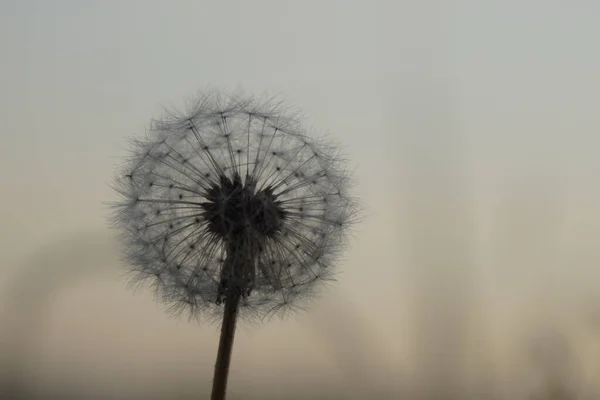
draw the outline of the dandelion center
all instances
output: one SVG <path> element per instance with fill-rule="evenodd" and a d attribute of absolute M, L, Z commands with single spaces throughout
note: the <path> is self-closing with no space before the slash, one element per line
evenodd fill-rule
<path fill-rule="evenodd" d="M 285 213 L 272 189 L 268 188 L 255 192 L 255 186 L 249 178 L 244 183 L 238 173 L 232 179 L 226 176 L 221 176 L 219 183 L 213 183 L 206 194 L 206 201 L 201 204 L 210 231 L 225 241 L 230 241 L 248 235 L 257 235 L 264 238 L 272 237 L 281 230 L 282 223 L 285 218 Z"/>

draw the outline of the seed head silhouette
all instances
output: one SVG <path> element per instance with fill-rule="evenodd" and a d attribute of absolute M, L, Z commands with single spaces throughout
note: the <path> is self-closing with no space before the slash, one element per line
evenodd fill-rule
<path fill-rule="evenodd" d="M 216 316 L 223 322 L 213 389 L 213 399 L 224 398 L 227 374 L 237 315 L 265 317 L 288 310 L 311 297 L 320 282 L 332 279 L 336 260 L 345 246 L 348 230 L 359 216 L 358 202 L 349 193 L 351 179 L 338 147 L 310 138 L 297 117 L 279 103 L 250 96 L 225 94 L 215 91 L 201 95 L 185 113 L 170 112 L 163 118 L 153 121 L 146 139 L 133 141 L 132 155 L 118 175 L 114 187 L 123 197 L 114 206 L 113 220 L 121 230 L 127 263 L 135 284 L 149 282 L 155 287 L 158 299 L 175 312 L 187 311 L 191 317 Z"/>

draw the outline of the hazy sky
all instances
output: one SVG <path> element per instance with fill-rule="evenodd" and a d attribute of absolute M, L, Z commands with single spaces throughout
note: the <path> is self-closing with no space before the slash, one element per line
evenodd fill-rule
<path fill-rule="evenodd" d="M 349 299 L 372 329 L 368 343 L 376 339 L 397 374 L 425 373 L 444 348 L 455 347 L 461 358 L 476 352 L 474 364 L 497 357 L 490 348 L 508 349 L 512 330 L 538 315 L 552 315 L 532 322 L 531 331 L 568 317 L 595 293 L 600 297 L 597 240 L 600 229 L 599 153 L 600 33 L 600 3 L 591 1 L 308 1 L 125 1 L 0 1 L 0 161 L 2 197 L 0 211 L 2 252 L 0 297 L 16 282 L 27 282 L 21 266 L 38 264 L 37 257 L 55 260 L 30 273 L 36 286 L 53 276 L 56 267 L 68 278 L 79 261 L 107 268 L 108 278 L 86 278 L 51 293 L 40 335 L 47 341 L 31 355 L 71 370 L 86 360 L 100 383 L 102 367 L 157 360 L 174 363 L 164 373 L 211 371 L 215 329 L 169 320 L 149 298 L 131 295 L 115 271 L 118 256 L 111 254 L 104 202 L 116 199 L 109 185 L 116 165 L 126 153 L 126 138 L 144 133 L 150 119 L 159 115 L 163 106 L 181 106 L 185 97 L 206 86 L 277 92 L 304 109 L 312 125 L 344 143 L 357 172 L 357 193 L 365 202 L 368 217 L 356 230 L 337 288 L 325 293 L 325 301 L 334 310 Z M 260 354 L 265 370 L 291 370 L 317 380 L 320 372 L 310 371 L 313 364 L 332 369 L 307 315 L 291 322 L 273 322 L 240 338 L 234 361 L 234 374 L 256 365 Z M 289 365 L 271 366 L 273 336 L 280 339 L 278 351 L 289 352 Z M 478 349 L 461 347 L 469 324 L 483 338 Z M 440 382 L 455 380 L 442 365 L 437 372 Z M 75 236 L 97 256 L 81 256 Z M 194 356 L 204 348 L 211 352 L 203 364 Z M 264 378 L 246 378 L 249 385 Z"/>

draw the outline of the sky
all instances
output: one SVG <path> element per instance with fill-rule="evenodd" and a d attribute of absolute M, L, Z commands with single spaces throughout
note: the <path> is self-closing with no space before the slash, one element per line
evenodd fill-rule
<path fill-rule="evenodd" d="M 519 399 L 541 391 L 551 377 L 584 398 L 600 391 L 591 378 L 600 366 L 600 254 L 596 241 L 600 232 L 598 140 L 600 113 L 596 112 L 600 90 L 600 54 L 597 50 L 599 3 L 588 1 L 331 1 L 133 1 L 6 1 L 0 1 L 0 170 L 1 204 L 0 322 L 0 345 L 17 351 L 41 389 L 75 386 L 85 393 L 113 390 L 116 397 L 186 387 L 193 392 L 210 383 L 216 345 L 216 328 L 170 318 L 148 293 L 131 293 L 120 274 L 122 267 L 107 221 L 107 203 L 117 198 L 109 184 L 132 136 L 140 136 L 165 107 L 177 107 L 200 90 L 211 87 L 279 95 L 305 110 L 308 125 L 339 140 L 356 171 L 356 192 L 367 209 L 339 266 L 339 281 L 301 315 L 255 327 L 242 327 L 234 348 L 231 393 L 256 393 L 312 389 L 358 391 L 381 387 L 435 397 L 435 391 L 473 397 L 495 393 L 497 399 Z M 529 350 L 545 340 L 561 343 L 543 351 L 546 362 L 540 367 Z M 558 351 L 561 367 L 547 367 Z"/>

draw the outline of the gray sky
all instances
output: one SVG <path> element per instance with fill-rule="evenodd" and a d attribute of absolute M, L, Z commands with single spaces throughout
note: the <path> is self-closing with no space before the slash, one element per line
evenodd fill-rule
<path fill-rule="evenodd" d="M 583 311 L 589 305 L 600 309 L 599 253 L 595 244 L 600 228 L 598 177 L 600 65 L 598 46 L 600 3 L 589 1 L 303 1 L 13 1 L 0 1 L 0 144 L 2 247 L 0 294 L 8 293 L 12 281 L 26 282 L 21 268 L 40 256 L 75 264 L 80 258 L 70 238 L 90 236 L 91 252 L 107 251 L 106 202 L 116 198 L 109 184 L 130 135 L 142 135 L 150 119 L 159 115 L 163 106 L 181 106 L 185 97 L 206 86 L 278 93 L 304 109 L 312 125 L 346 144 L 346 152 L 357 168 L 357 194 L 364 199 L 368 216 L 358 228 L 342 263 L 340 281 L 311 311 L 289 322 L 273 322 L 240 335 L 233 368 L 233 388 L 271 379 L 267 373 L 298 374 L 307 382 L 326 378 L 334 387 L 345 379 L 323 347 L 318 316 L 351 301 L 354 313 L 368 321 L 367 347 L 373 362 L 394 376 L 422 380 L 430 371 L 442 385 L 460 379 L 480 381 L 479 371 L 493 363 L 498 385 L 521 372 L 508 368 L 519 360 L 519 343 L 551 326 L 571 337 L 581 354 L 589 354 Z M 83 371 L 98 385 L 126 363 L 140 363 L 136 377 L 121 385 L 155 374 L 191 376 L 211 371 L 216 340 L 214 329 L 171 320 L 145 295 L 131 295 L 116 272 L 117 254 L 109 254 L 105 265 L 108 276 L 80 279 L 50 292 L 40 347 L 29 352 L 43 382 L 59 380 L 60 371 Z M 439 356 L 449 349 L 457 349 L 441 357 L 464 366 L 465 376 L 454 376 Z M 42 264 L 31 279 L 39 284 L 56 272 Z M 584 380 L 599 352 L 593 359 L 582 359 L 578 379 Z M 64 266 L 67 280 L 76 264 Z M 463 343 L 472 334 L 481 344 Z M 519 388 L 530 391 L 526 378 Z M 195 356 L 208 353 L 202 362 Z"/>

